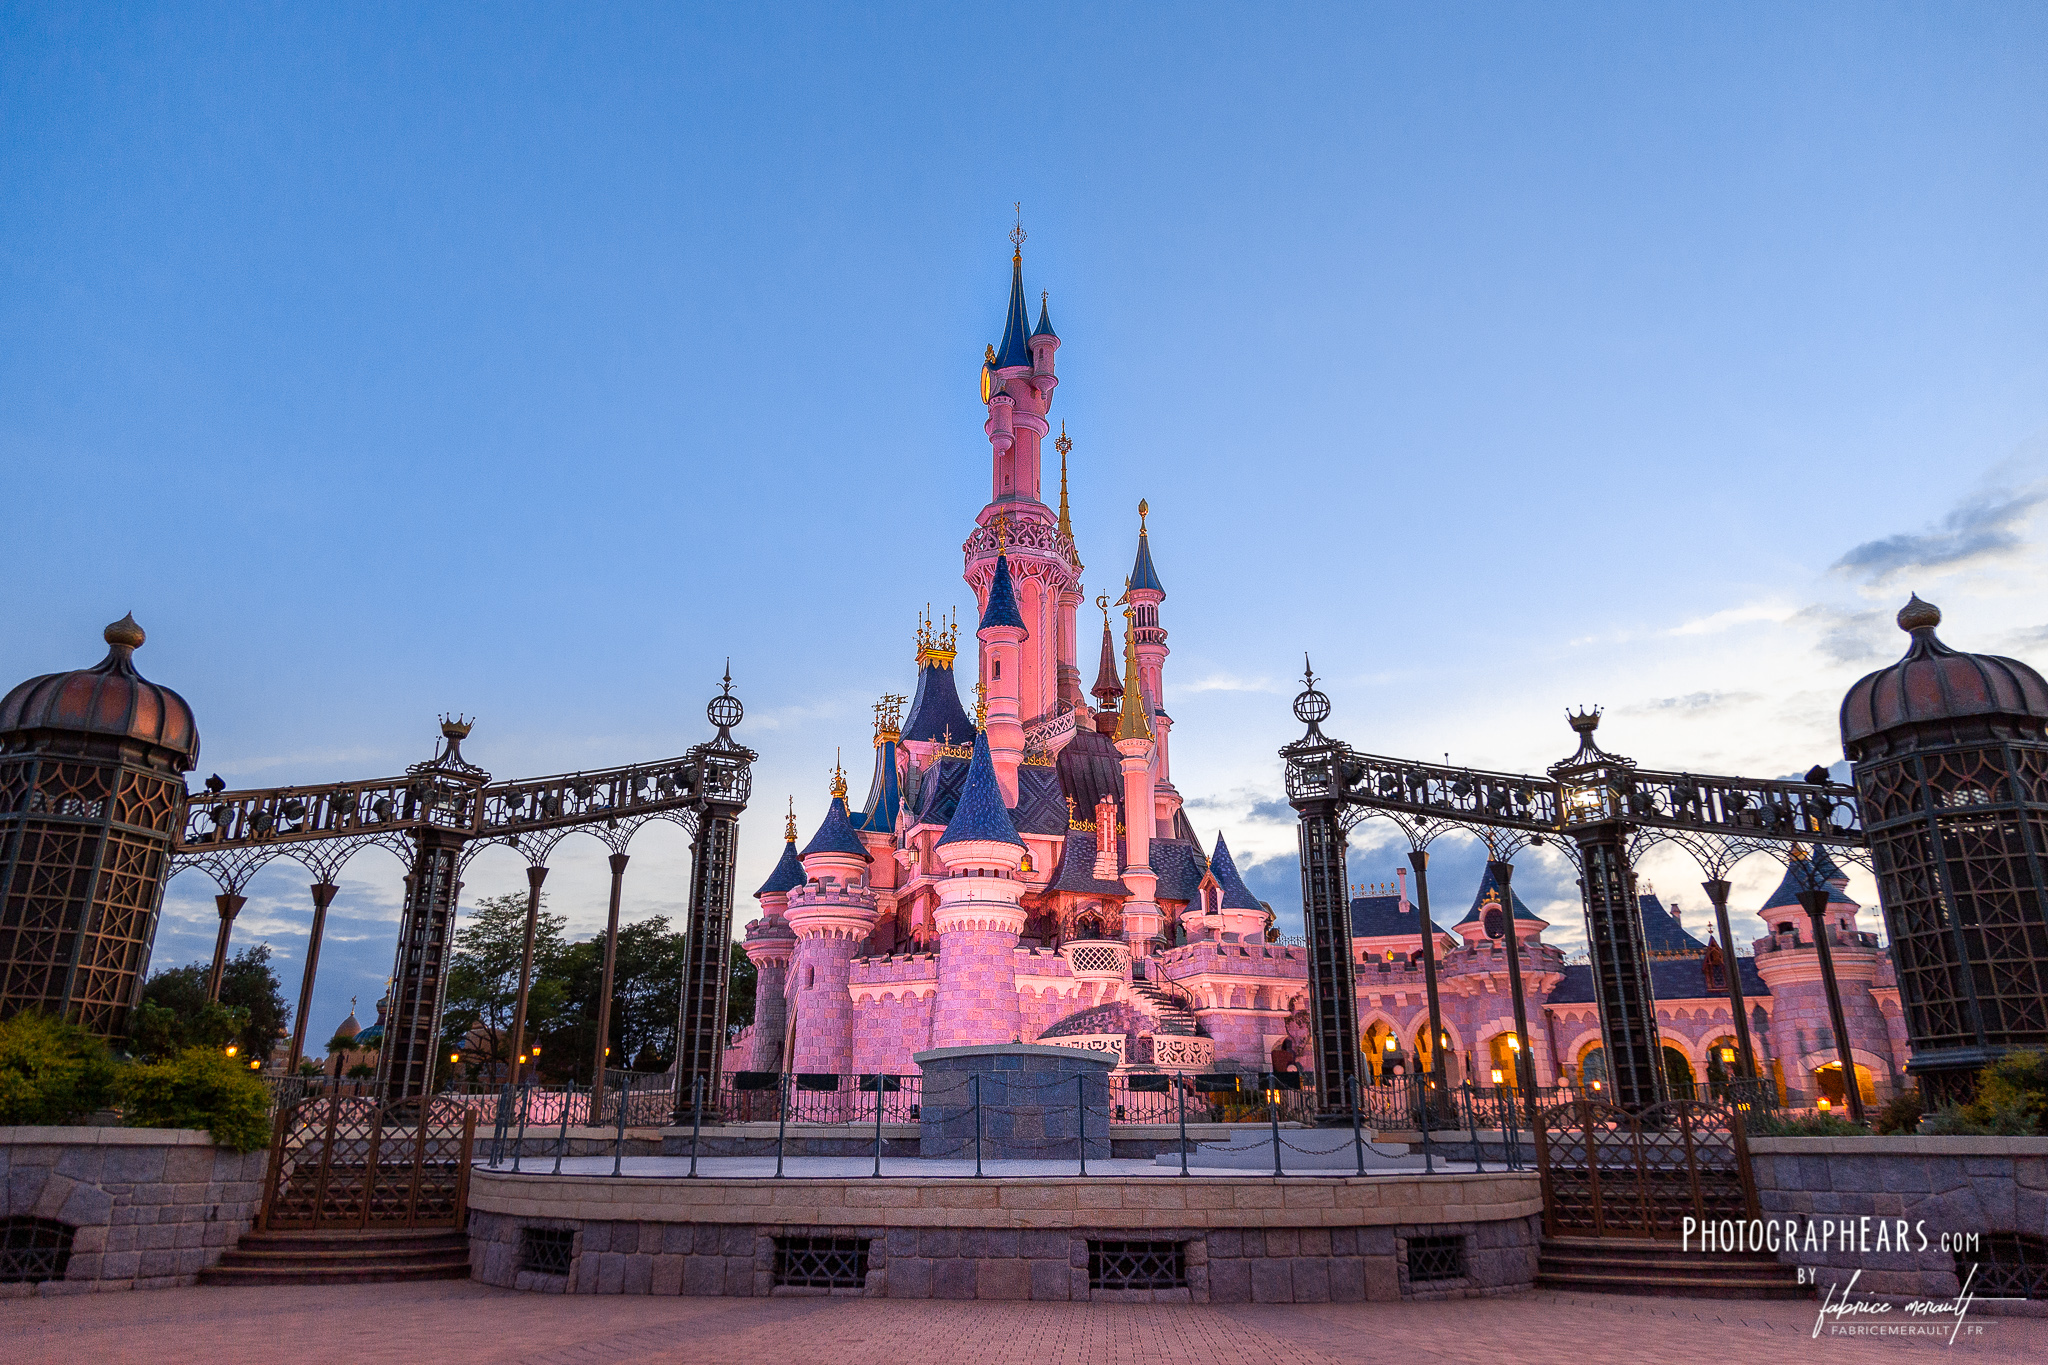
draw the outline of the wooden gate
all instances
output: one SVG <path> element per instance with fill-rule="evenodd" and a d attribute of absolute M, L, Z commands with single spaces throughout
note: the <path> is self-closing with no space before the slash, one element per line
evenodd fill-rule
<path fill-rule="evenodd" d="M 1756 1217 L 1757 1203 L 1744 1130 L 1735 1106 L 1715 1100 L 1675 1099 L 1632 1114 L 1618 1106 L 1581 1099 L 1539 1110 L 1536 1137 L 1543 1192 L 1546 1235 L 1653 1239 L 1680 1238 L 1686 1216 L 1700 1220 Z"/>
<path fill-rule="evenodd" d="M 265 1230 L 356 1230 L 463 1226 L 476 1117 L 459 1096 L 433 1096 L 391 1101 L 370 1097 L 330 1095 L 306 1099 L 282 1108 L 277 1116 L 260 1226 Z"/>

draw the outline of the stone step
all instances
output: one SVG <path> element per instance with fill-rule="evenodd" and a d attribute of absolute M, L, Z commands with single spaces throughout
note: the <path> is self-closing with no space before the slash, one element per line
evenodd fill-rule
<path fill-rule="evenodd" d="M 201 1283 L 224 1285 L 358 1283 L 467 1278 L 469 1271 L 467 1234 L 450 1228 L 351 1231 L 279 1230 L 246 1233 L 236 1247 L 224 1253 L 220 1263 L 201 1272 Z"/>
<path fill-rule="evenodd" d="M 1794 1281 L 1768 1284 L 1727 1277 L 1693 1276 L 1675 1277 L 1636 1272 L 1625 1275 L 1599 1275 L 1538 1272 L 1536 1288 L 1544 1289 L 1648 1296 L 1784 1300 L 1811 1298 L 1813 1290 Z"/>
<path fill-rule="evenodd" d="M 1708 1253 L 1685 1249 L 1680 1243 L 1624 1238 L 1544 1238 L 1540 1246 L 1536 1284 L 1541 1288 L 1668 1297 L 1716 1297 L 1758 1299 L 1797 1299 L 1811 1297 L 1812 1288 L 1798 1283 L 1796 1267 L 1780 1264 L 1770 1252 Z"/>
<path fill-rule="evenodd" d="M 201 1270 L 199 1283 L 211 1285 L 276 1285 L 395 1282 L 462 1279 L 470 1276 L 470 1263 L 466 1257 L 441 1263 L 365 1264 L 343 1267 L 237 1267 L 222 1265 Z"/>

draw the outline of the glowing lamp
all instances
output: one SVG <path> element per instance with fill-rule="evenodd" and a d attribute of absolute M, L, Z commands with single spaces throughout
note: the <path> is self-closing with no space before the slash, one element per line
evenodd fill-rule
<path fill-rule="evenodd" d="M 1591 1083 L 1591 1089 L 1597 1092 L 1602 1089 L 1602 1082 L 1595 1078 Z"/>
<path fill-rule="evenodd" d="M 532 1057 L 538 1057 L 541 1053 L 541 1047 L 536 1043 L 530 1050 Z"/>
<path fill-rule="evenodd" d="M 1518 1036 L 1514 1035 L 1510 1035 L 1507 1040 L 1507 1044 L 1511 1052 L 1519 1052 L 1521 1044 Z"/>
<path fill-rule="evenodd" d="M 239 1050 L 236 1044 L 230 1043 L 224 1049 L 225 1055 L 229 1057 L 233 1057 L 237 1055 Z"/>
<path fill-rule="evenodd" d="M 1826 1112 L 1831 1108 L 1830 1101 L 1824 1096 L 1819 1099 L 1818 1107 L 1822 1112 Z"/>
<path fill-rule="evenodd" d="M 1390 1036 L 1385 1039 L 1385 1050 L 1390 1053 L 1397 1051 L 1397 1043 L 1394 1037 Z"/>
<path fill-rule="evenodd" d="M 1497 1086 L 1503 1084 L 1503 1073 L 1501 1069 L 1497 1067 L 1491 1070 L 1491 1079 L 1493 1084 Z"/>
<path fill-rule="evenodd" d="M 528 1057 L 524 1053 L 518 1056 L 518 1064 L 523 1065 L 528 1061 Z"/>
<path fill-rule="evenodd" d="M 460 1052 L 451 1052 L 449 1056 L 449 1062 L 452 1064 L 459 1064 L 460 1060 Z"/>
<path fill-rule="evenodd" d="M 249 1064 L 250 1070 L 260 1070 L 262 1065 L 261 1059 L 252 1059 Z"/>
<path fill-rule="evenodd" d="M 1735 1059 L 1735 1052 L 1733 1048 L 1724 1046 L 1720 1050 L 1721 1060 L 1725 1063 L 1733 1063 Z"/>

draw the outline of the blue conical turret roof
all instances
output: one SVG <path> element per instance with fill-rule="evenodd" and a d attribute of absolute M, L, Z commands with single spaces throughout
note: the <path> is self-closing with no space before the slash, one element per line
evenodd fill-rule
<path fill-rule="evenodd" d="M 885 740 L 876 745 L 876 763 L 869 794 L 862 812 L 851 821 L 856 829 L 871 832 L 894 832 L 897 810 L 903 804 L 898 782 L 896 741 Z"/>
<path fill-rule="evenodd" d="M 782 894 L 804 885 L 807 879 L 796 849 L 795 843 L 792 838 L 786 842 L 781 857 L 768 878 L 755 893 L 757 898 L 773 894 Z"/>
<path fill-rule="evenodd" d="M 977 732 L 973 756 L 963 790 L 953 815 L 939 841 L 940 845 L 973 841 L 1003 842 L 1023 847 L 995 774 L 986 735 Z"/>
<path fill-rule="evenodd" d="M 1154 566 L 1149 546 L 1148 533 L 1141 527 L 1139 544 L 1129 584 L 1129 589 L 1140 590 L 1149 589 L 1163 594 L 1165 591 Z"/>
<path fill-rule="evenodd" d="M 1816 848 L 1811 858 L 1795 857 L 1788 862 L 1786 872 L 1778 887 L 1762 908 L 1766 910 L 1787 907 L 1799 907 L 1798 893 L 1825 885 L 1830 891 L 1830 902 L 1855 905 L 1843 888 L 1848 880 L 1823 845 Z"/>
<path fill-rule="evenodd" d="M 1041 313 L 1037 326 L 1033 333 L 1033 337 L 1044 336 L 1053 338 L 1057 340 L 1057 334 L 1049 320 L 1049 310 L 1047 301 L 1042 298 Z"/>
<path fill-rule="evenodd" d="M 1220 832 L 1210 862 L 1210 871 L 1216 878 L 1222 891 L 1221 908 L 1260 911 L 1265 908 L 1245 885 L 1224 839 Z"/>
<path fill-rule="evenodd" d="M 804 849 L 802 856 L 806 857 L 820 853 L 836 853 L 858 855 L 864 859 L 869 857 L 856 832 L 843 797 L 835 796 L 828 807 L 826 816 L 814 837 Z"/>
<path fill-rule="evenodd" d="M 1482 919 L 1481 908 L 1490 893 L 1497 899 L 1499 890 L 1490 867 L 1483 875 L 1468 914 L 1456 927 L 1480 923 Z M 1518 891 L 1513 893 L 1513 911 L 1515 920 L 1534 921 L 1540 918 L 1525 904 Z"/>
<path fill-rule="evenodd" d="M 959 698 L 954 671 L 950 662 L 927 656 L 920 668 L 918 681 L 902 732 L 904 741 L 966 743 L 975 730 Z"/>
<path fill-rule="evenodd" d="M 985 609 L 979 624 L 981 630 L 996 626 L 1023 628 L 1025 624 L 1017 607 L 1012 576 L 1008 567 L 1006 554 L 999 551 Z"/>
<path fill-rule="evenodd" d="M 996 369 L 1021 366 L 1029 369 L 1033 363 L 1028 342 L 1030 330 L 1021 277 L 1021 253 L 1013 257 L 1013 277 L 1005 329 L 994 363 Z"/>

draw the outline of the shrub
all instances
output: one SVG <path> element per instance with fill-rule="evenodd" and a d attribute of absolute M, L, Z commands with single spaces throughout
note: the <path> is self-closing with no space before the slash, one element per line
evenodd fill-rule
<path fill-rule="evenodd" d="M 1916 1087 L 1909 1087 L 1894 1097 L 1877 1116 L 1873 1125 L 1874 1132 L 1879 1135 L 1916 1134 L 1923 1113 L 1920 1095 Z"/>
<path fill-rule="evenodd" d="M 193 1048 L 165 1061 L 132 1064 L 121 1073 L 118 1087 L 128 1125 L 138 1127 L 208 1129 L 219 1145 L 244 1153 L 267 1145 L 271 1134 L 268 1091 L 253 1073 L 215 1049 Z"/>
<path fill-rule="evenodd" d="M 1991 1135 L 2010 1136 L 2048 1134 L 2048 1052 L 2030 1051 L 2008 1054 L 1985 1069 L 1979 1077 L 1977 1098 L 1958 1109 L 1937 1113 L 1928 1119 L 1927 1131 L 1945 1135 Z"/>
<path fill-rule="evenodd" d="M 57 1125 L 74 1121 L 106 1106 L 116 1069 L 104 1043 L 75 1024 L 46 1014 L 26 1013 L 0 1024 L 0 1125 Z"/>
<path fill-rule="evenodd" d="M 1748 1120 L 1748 1130 L 1752 1135 L 1786 1137 L 1827 1137 L 1868 1135 L 1865 1129 L 1835 1114 L 1816 1114 L 1792 1116 L 1759 1115 Z"/>

